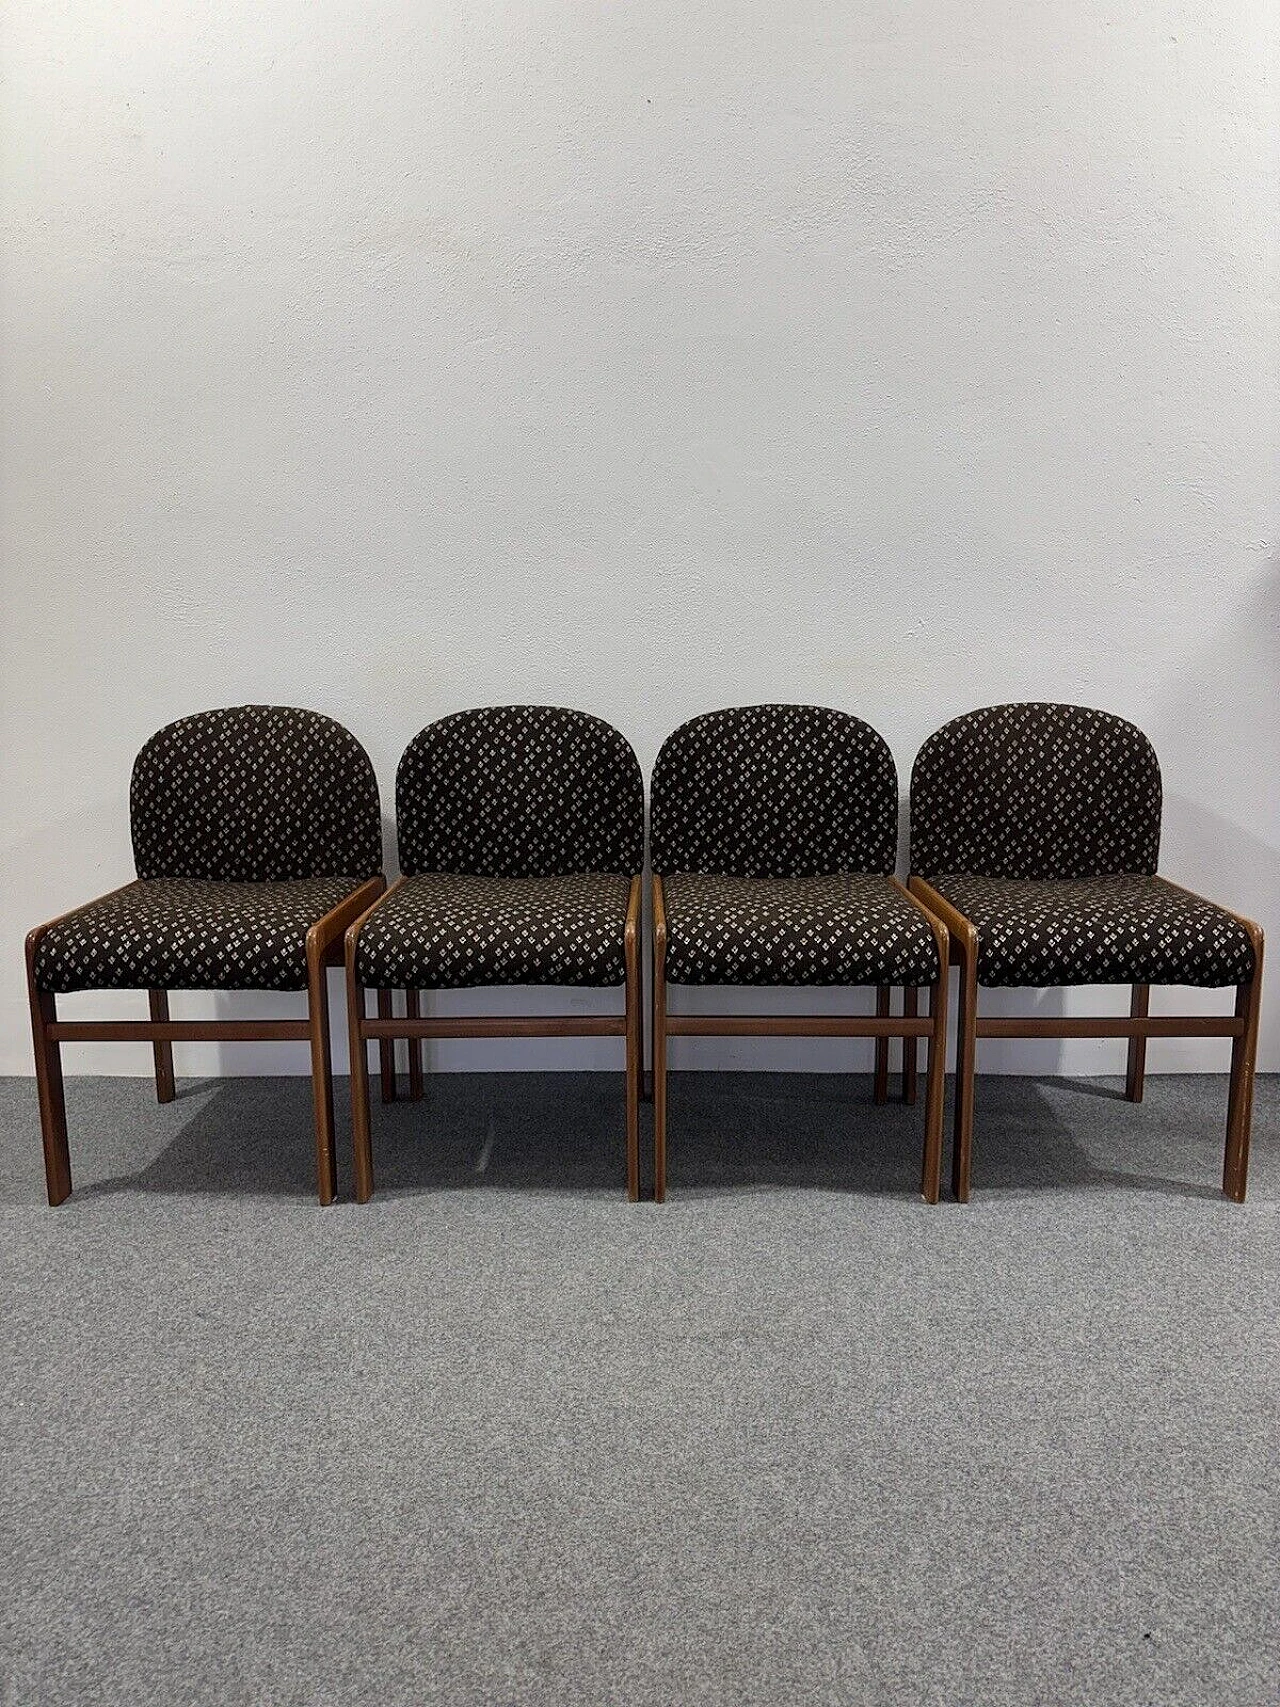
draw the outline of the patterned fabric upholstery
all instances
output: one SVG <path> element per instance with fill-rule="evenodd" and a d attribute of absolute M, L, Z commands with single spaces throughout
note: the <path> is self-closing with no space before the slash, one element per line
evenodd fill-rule
<path fill-rule="evenodd" d="M 81 909 L 47 930 L 36 952 L 35 979 L 38 988 L 56 993 L 107 988 L 140 989 L 298 990 L 307 987 L 305 940 L 308 929 L 356 887 L 349 879 L 324 877 L 282 882 L 214 882 L 192 879 L 143 880 Z"/>
<path fill-rule="evenodd" d="M 933 932 L 923 914 L 886 877 L 854 874 L 793 878 L 726 877 L 677 873 L 663 879 L 668 931 L 665 975 L 670 982 L 685 985 L 801 985 L 930 984 L 938 977 L 938 956 Z"/>
<path fill-rule="evenodd" d="M 357 976 L 365 987 L 433 989 L 498 985 L 616 985 L 625 981 L 624 932 L 631 882 L 625 875 L 599 874 L 541 877 L 500 877 L 429 873 L 409 878 L 393 890 L 361 929 L 357 951 Z"/>
<path fill-rule="evenodd" d="M 130 794 L 133 846 L 138 877 L 199 879 L 230 882 L 277 882 L 318 877 L 369 878 L 382 869 L 381 817 L 376 779 L 369 758 L 354 737 L 332 719 L 295 708 L 252 705 L 208 711 L 172 723 L 150 739 L 135 761 Z"/>
<path fill-rule="evenodd" d="M 863 721 L 838 711 L 806 706 L 764 705 L 713 712 L 688 721 L 664 741 L 653 771 L 651 811 L 651 859 L 656 873 L 688 872 L 755 877 L 814 877 L 840 872 L 891 872 L 896 860 L 898 829 L 897 773 L 886 742 Z"/>
<path fill-rule="evenodd" d="M 1125 874 L 1078 880 L 1032 881 L 969 875 L 939 875 L 930 881 L 978 928 L 978 978 L 985 986 L 1034 987 L 1117 983 L 1179 984 L 1218 987 L 1250 981 L 1255 962 L 1250 938 L 1239 921 L 1211 903 L 1188 895 L 1157 877 Z"/>
<path fill-rule="evenodd" d="M 591 872 L 636 875 L 643 864 L 644 816 L 643 783 L 638 761 L 624 737 L 607 723 L 578 711 L 552 707 L 514 706 L 461 712 L 427 727 L 411 742 L 400 761 L 396 786 L 400 868 L 407 875 L 441 872 L 499 877 L 541 877 Z"/>
<path fill-rule="evenodd" d="M 1157 865 L 1162 803 L 1159 765 L 1149 741 L 1134 725 L 1107 713 L 1076 706 L 1030 703 L 991 707 L 959 717 L 929 737 L 916 758 L 911 783 L 911 871 L 926 878 L 941 872 L 966 872 L 1017 879 L 1070 879 L 1125 873 L 1154 874 Z"/>

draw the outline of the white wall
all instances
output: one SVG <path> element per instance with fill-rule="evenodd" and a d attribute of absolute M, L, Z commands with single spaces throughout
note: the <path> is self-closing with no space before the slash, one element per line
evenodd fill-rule
<path fill-rule="evenodd" d="M 1135 718 L 1157 743 L 1166 780 L 1165 870 L 1280 926 L 1277 493 L 1276 32 L 1271 0 L 873 3 L 358 0 L 8 0 L 5 10 L 4 561 L 0 1071 L 30 1070 L 20 946 L 26 927 L 131 875 L 125 796 L 132 755 L 153 728 L 189 710 L 250 699 L 306 704 L 346 721 L 374 755 L 388 808 L 397 753 L 421 724 L 459 706 L 521 700 L 574 703 L 615 721 L 648 769 L 663 733 L 703 708 L 778 697 L 855 709 L 886 733 L 905 777 L 921 739 L 957 711 L 1014 697 L 1077 699 Z M 608 1044 L 440 1047 L 437 1065 L 611 1062 Z M 838 1065 L 843 1045 L 685 1044 L 674 1062 Z M 1120 1044 L 985 1046 L 985 1066 L 1116 1070 Z M 304 1050 L 181 1051 L 180 1070 L 306 1070 Z M 145 1071 L 147 1051 L 69 1049 L 72 1069 Z M 1225 1064 L 1221 1048 L 1159 1043 L 1152 1069 Z M 1263 1064 L 1280 1068 L 1280 1001 L 1270 1002 Z"/>

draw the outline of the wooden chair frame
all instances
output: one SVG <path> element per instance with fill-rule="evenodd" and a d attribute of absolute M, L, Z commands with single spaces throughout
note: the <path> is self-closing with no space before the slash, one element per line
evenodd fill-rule
<path fill-rule="evenodd" d="M 34 965 L 42 938 L 54 926 L 84 910 L 82 905 L 32 930 L 26 940 L 26 964 L 48 1198 L 51 1207 L 61 1203 L 71 1194 L 72 1184 L 60 1049 L 63 1042 L 148 1042 L 152 1043 L 157 1101 L 166 1104 L 176 1097 L 172 1050 L 174 1042 L 207 1041 L 215 1042 L 292 1040 L 309 1042 L 311 1053 L 318 1193 L 321 1205 L 331 1204 L 337 1192 L 327 968 L 341 964 L 343 937 L 349 925 L 385 888 L 385 878 L 379 875 L 363 883 L 308 929 L 306 943 L 308 1015 L 306 1019 L 171 1020 L 166 989 L 150 989 L 148 1021 L 59 1021 L 55 994 L 37 989 Z M 138 886 L 137 879 L 99 898 L 104 900 Z"/>
<path fill-rule="evenodd" d="M 1254 922 L 1232 913 L 1248 934 L 1256 957 L 1252 981 L 1237 986 L 1233 1016 L 1150 1016 L 1150 985 L 1132 985 L 1129 1018 L 981 1018 L 978 1012 L 978 932 L 976 926 L 929 883 L 914 875 L 908 880 L 911 891 L 944 922 L 955 946 L 960 979 L 956 1051 L 956 1083 L 952 1180 L 955 1198 L 963 1203 L 970 1199 L 976 1042 L 979 1037 L 1022 1038 L 1127 1037 L 1126 1098 L 1137 1103 L 1143 1099 L 1146 1043 L 1149 1037 L 1229 1037 L 1233 1039 L 1222 1187 L 1224 1195 L 1238 1204 L 1245 1201 L 1263 968 L 1263 930 Z M 1168 886 L 1199 901 L 1203 898 L 1162 878 Z M 915 1052 L 915 1040 L 903 1042 L 904 1051 Z"/>
<path fill-rule="evenodd" d="M 378 1041 L 382 1101 L 396 1100 L 395 1039 L 409 1039 L 409 1098 L 420 1100 L 423 1088 L 422 1039 L 435 1038 L 474 1038 L 619 1036 L 625 1040 L 627 1188 L 631 1202 L 639 1198 L 639 1105 L 643 1055 L 643 1042 L 638 949 L 641 877 L 632 877 L 624 929 L 625 1003 L 623 1015 L 486 1016 L 440 1017 L 422 1016 L 419 990 L 406 990 L 405 1016 L 394 1015 L 391 989 L 377 989 L 377 1018 L 367 1016 L 367 989 L 356 977 L 356 957 L 361 930 L 380 905 L 406 881 L 400 877 L 346 929 L 345 946 L 351 1082 L 355 1192 L 357 1201 L 367 1204 L 374 1191 L 367 1053 L 368 1042 Z"/>
<path fill-rule="evenodd" d="M 653 1071 L 655 1202 L 666 1201 L 666 1161 L 667 1039 L 672 1036 L 772 1036 L 867 1037 L 876 1039 L 874 1093 L 877 1104 L 887 1099 L 889 1038 L 910 1039 L 910 1061 L 904 1055 L 903 1100 L 916 1102 L 915 1039 L 929 1037 L 925 1127 L 920 1191 L 928 1204 L 938 1202 L 940 1188 L 949 960 L 948 931 L 943 921 L 893 877 L 887 880 L 925 916 L 934 935 L 939 961 L 939 978 L 929 987 L 929 1017 L 918 1016 L 918 988 L 908 987 L 901 1017 L 890 1014 L 890 986 L 877 986 L 876 1015 L 711 1015 L 675 1014 L 668 1011 L 665 972 L 667 929 L 662 876 L 653 874 Z"/>

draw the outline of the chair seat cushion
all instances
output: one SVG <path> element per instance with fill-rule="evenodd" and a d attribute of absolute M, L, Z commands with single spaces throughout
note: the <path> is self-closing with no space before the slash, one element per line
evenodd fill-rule
<path fill-rule="evenodd" d="M 938 975 L 938 954 L 929 920 L 888 878 L 877 874 L 843 874 L 811 877 L 763 878 L 674 873 L 663 878 L 667 928 L 666 979 L 681 985 L 828 985 L 931 984 Z"/>
<path fill-rule="evenodd" d="M 279 882 L 225 882 L 197 879 L 151 879 L 140 881 L 83 908 L 50 927 L 39 944 L 35 965 L 36 987 L 55 993 L 108 988 L 139 989 L 300 990 L 307 984 L 305 942 L 308 929 L 360 885 L 355 879 L 322 877 Z"/>
<path fill-rule="evenodd" d="M 1230 914 L 1151 875 L 1119 875 L 1067 880 L 1026 880 L 947 874 L 928 880 L 976 925 L 979 940 L 978 979 L 984 986 L 1035 987 L 1123 983 L 1173 984 L 1218 987 L 1250 981 L 1255 963 L 1251 941 L 1242 924 Z"/>
<path fill-rule="evenodd" d="M 614 986 L 625 979 L 624 936 L 631 881 L 627 876 L 607 874 L 529 877 L 497 877 L 431 873 L 405 878 L 362 927 L 357 950 L 357 975 L 365 987 L 433 989 L 504 985 Z"/>

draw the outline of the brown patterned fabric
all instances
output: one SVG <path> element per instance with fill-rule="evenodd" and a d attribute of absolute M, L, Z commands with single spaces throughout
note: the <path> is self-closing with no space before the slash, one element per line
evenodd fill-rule
<path fill-rule="evenodd" d="M 688 872 L 756 877 L 810 877 L 842 872 L 892 872 L 896 859 L 898 832 L 898 785 L 892 756 L 882 737 L 863 721 L 839 711 L 807 706 L 765 705 L 722 710 L 691 719 L 666 739 L 655 763 L 651 791 L 651 862 L 655 873 Z"/>
<path fill-rule="evenodd" d="M 185 878 L 229 882 L 277 882 L 324 876 L 364 880 L 382 870 L 381 818 L 377 783 L 369 758 L 355 738 L 332 719 L 297 708 L 251 705 L 202 712 L 166 726 L 147 742 L 135 762 L 129 794 L 136 871 L 141 878 Z"/>
<path fill-rule="evenodd" d="M 911 784 L 910 868 L 917 875 L 963 872 L 1018 879 L 1074 879 L 1126 873 L 1151 875 L 1157 869 L 1162 799 L 1158 760 L 1148 740 L 1134 725 L 1108 713 L 1071 705 L 1027 703 L 990 707 L 954 719 L 928 739 L 916 757 Z"/>
<path fill-rule="evenodd" d="M 501 985 L 613 986 L 625 981 L 624 934 L 631 880 L 623 875 L 603 874 L 544 877 L 498 877 L 427 873 L 407 879 L 393 890 L 360 931 L 356 962 L 358 979 L 364 986 L 431 989 Z"/>
<path fill-rule="evenodd" d="M 309 928 L 344 899 L 356 885 L 346 878 L 314 878 L 285 882 L 224 883 L 190 879 L 153 879 L 140 882 L 83 908 L 51 927 L 40 942 L 34 967 L 37 988 L 57 993 L 91 989 L 301 990 L 307 986 L 305 942 Z"/>
<path fill-rule="evenodd" d="M 884 876 L 852 874 L 794 878 L 752 878 L 673 873 L 663 879 L 668 934 L 665 966 L 668 982 L 683 985 L 806 985 L 931 984 L 938 976 L 938 954 L 933 932 L 923 913 Z"/>
<path fill-rule="evenodd" d="M 396 784 L 399 863 L 405 875 L 442 872 L 501 877 L 541 877 L 590 872 L 636 875 L 644 862 L 644 784 L 634 752 L 621 734 L 600 719 L 564 707 L 514 706 L 465 711 L 431 724 L 412 741 L 401 759 Z"/>
<path fill-rule="evenodd" d="M 1255 958 L 1249 937 L 1240 922 L 1214 904 L 1188 895 L 1157 877 L 1124 874 L 1079 880 L 1031 881 L 945 873 L 930 880 L 978 929 L 978 981 L 987 986 L 1026 987 L 1140 983 L 1221 987 L 1250 981 Z"/>

